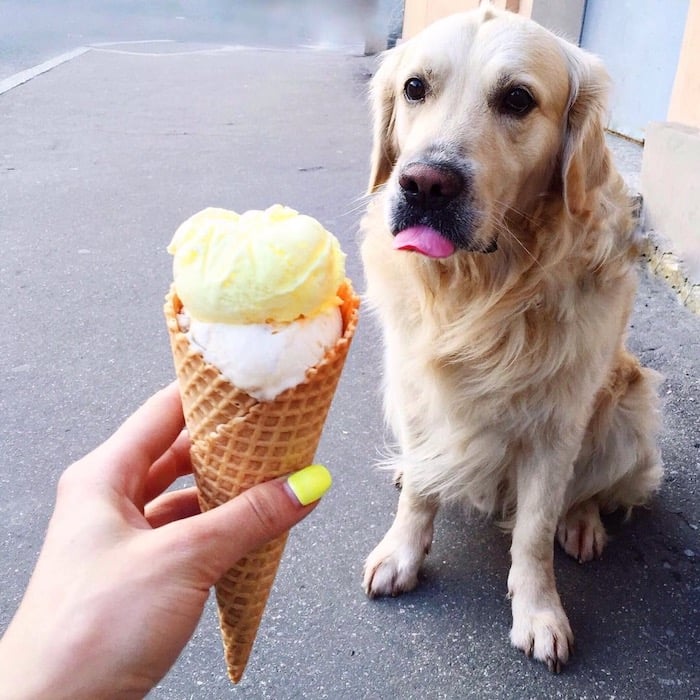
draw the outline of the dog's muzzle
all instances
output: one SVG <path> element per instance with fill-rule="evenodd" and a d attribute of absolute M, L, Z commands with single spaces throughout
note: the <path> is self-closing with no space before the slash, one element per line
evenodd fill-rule
<path fill-rule="evenodd" d="M 402 245 L 402 241 L 395 241 L 395 247 L 420 251 L 431 257 L 446 257 L 457 249 L 470 251 L 491 252 L 496 249 L 495 241 L 485 245 L 474 238 L 479 221 L 472 203 L 472 177 L 466 161 L 459 157 L 429 154 L 400 166 L 393 195 L 391 199 L 389 216 L 392 235 L 406 238 L 406 245 Z M 423 246 L 420 242 L 426 239 L 431 231 L 430 245 Z M 442 244 L 438 237 L 445 239 Z"/>
<path fill-rule="evenodd" d="M 402 194 L 408 205 L 422 211 L 438 210 L 446 207 L 462 193 L 465 185 L 465 178 L 455 169 L 422 162 L 412 162 L 402 169 L 398 181 Z"/>

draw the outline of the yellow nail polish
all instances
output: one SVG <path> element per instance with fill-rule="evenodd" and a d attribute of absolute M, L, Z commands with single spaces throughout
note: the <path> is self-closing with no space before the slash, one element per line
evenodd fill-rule
<path fill-rule="evenodd" d="M 287 482 L 289 486 L 301 505 L 305 506 L 321 498 L 331 486 L 332 480 L 331 474 L 325 466 L 321 465 L 311 465 L 295 473 L 288 477 Z"/>

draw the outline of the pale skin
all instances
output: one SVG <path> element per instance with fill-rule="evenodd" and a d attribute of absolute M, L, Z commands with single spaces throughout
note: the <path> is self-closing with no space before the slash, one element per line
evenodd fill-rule
<path fill-rule="evenodd" d="M 212 586 L 234 563 L 252 549 L 282 534 L 312 511 L 317 502 L 302 507 L 284 479 L 259 485 L 216 509 L 201 514 L 194 487 L 164 492 L 178 477 L 190 473 L 189 442 L 175 383 L 155 394 L 104 443 L 67 469 L 60 478 L 55 508 L 37 565 L 16 615 L 0 641 L 0 698 L 109 699 L 142 698 L 169 670 L 195 630 Z"/>

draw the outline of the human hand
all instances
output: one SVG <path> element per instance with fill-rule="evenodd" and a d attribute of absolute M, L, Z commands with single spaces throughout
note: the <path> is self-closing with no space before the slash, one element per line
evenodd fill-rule
<path fill-rule="evenodd" d="M 324 469 L 317 467 L 303 495 L 297 486 L 299 479 L 270 481 L 250 489 L 232 501 L 200 514 L 195 487 L 163 493 L 178 477 L 191 472 L 188 442 L 177 385 L 173 383 L 153 396 L 104 443 L 66 470 L 59 480 L 56 505 L 39 559 L 20 607 L 0 643 L 0 698 L 43 698 L 80 700 L 84 698 L 142 698 L 168 671 L 194 631 L 212 586 L 235 562 L 251 550 L 276 537 L 306 516 L 331 483 Z"/>

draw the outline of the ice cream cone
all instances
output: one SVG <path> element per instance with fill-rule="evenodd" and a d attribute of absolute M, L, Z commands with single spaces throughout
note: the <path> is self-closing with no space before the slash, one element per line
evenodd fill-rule
<path fill-rule="evenodd" d="M 221 504 L 258 483 L 294 472 L 312 463 L 325 421 L 357 323 L 359 300 L 347 280 L 339 292 L 342 300 L 343 335 L 317 365 L 309 369 L 302 383 L 283 392 L 272 401 L 258 401 L 234 386 L 194 348 L 179 327 L 177 317 L 183 306 L 172 287 L 166 298 L 164 309 L 182 398 L 184 414 L 191 441 L 191 458 L 202 511 Z M 229 676 L 234 683 L 239 681 L 247 662 L 286 541 L 286 534 L 244 557 L 215 585 L 220 624 Z"/>

